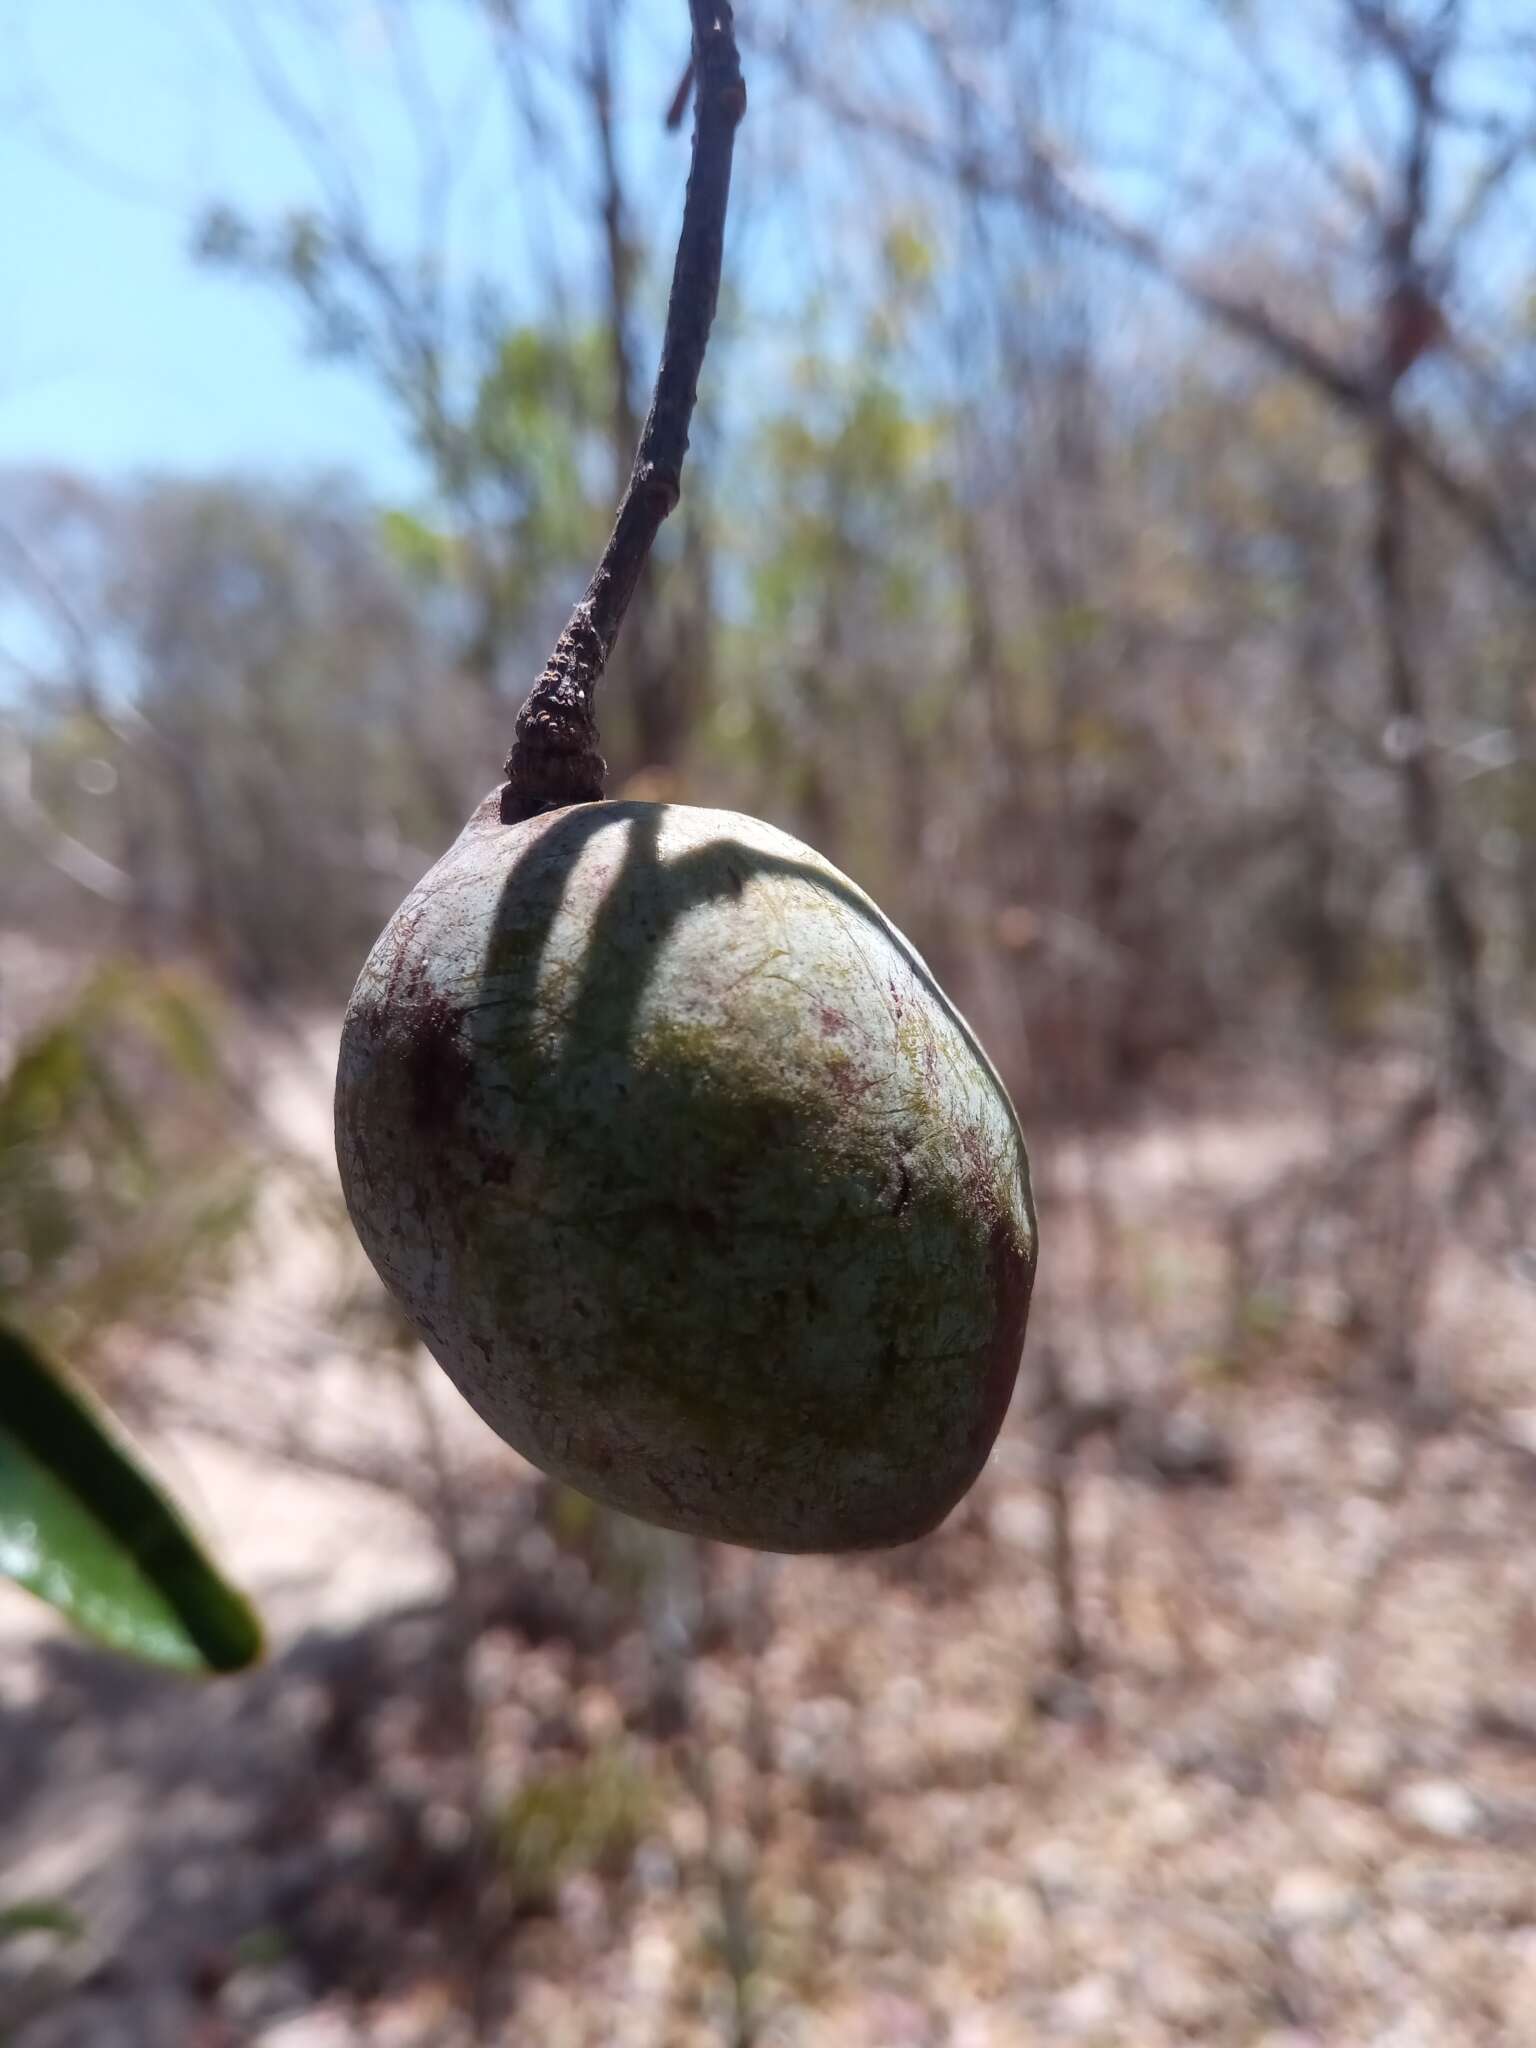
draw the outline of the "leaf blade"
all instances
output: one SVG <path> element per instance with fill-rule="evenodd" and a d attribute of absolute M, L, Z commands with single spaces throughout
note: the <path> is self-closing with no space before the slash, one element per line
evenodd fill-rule
<path fill-rule="evenodd" d="M 226 1673 L 247 1667 L 261 1652 L 261 1629 L 246 1599 L 222 1577 L 171 1503 L 97 1418 L 90 1406 L 52 1370 L 32 1343 L 0 1323 L 0 1571 L 63 1613 L 75 1626 L 111 1647 L 181 1670 Z"/>

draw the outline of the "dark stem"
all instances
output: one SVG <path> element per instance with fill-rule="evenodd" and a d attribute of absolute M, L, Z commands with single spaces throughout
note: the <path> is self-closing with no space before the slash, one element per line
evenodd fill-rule
<path fill-rule="evenodd" d="M 670 103 L 665 119 L 665 125 L 668 131 L 674 131 L 681 126 L 692 95 L 695 66 L 691 55 Z"/>
<path fill-rule="evenodd" d="M 513 823 L 553 809 L 603 798 L 605 774 L 593 709 L 595 693 L 657 533 L 677 502 L 698 383 L 717 303 L 735 132 L 747 104 L 730 5 L 724 0 L 690 0 L 696 87 L 692 159 L 656 386 L 629 482 L 600 563 L 518 716 L 501 802 L 502 821 Z"/>
<path fill-rule="evenodd" d="M 1428 935 L 1446 1006 L 1453 1069 L 1466 1097 L 1496 1145 L 1502 1142 L 1504 1075 L 1501 1051 L 1483 1004 L 1480 931 L 1453 858 L 1442 793 L 1428 741 L 1428 709 L 1414 616 L 1409 493 L 1409 445 L 1396 394 L 1414 355 L 1402 346 L 1402 322 L 1422 293 L 1419 245 L 1430 204 L 1432 158 L 1439 108 L 1437 76 L 1447 45 L 1430 34 L 1420 46 L 1398 41 L 1395 28 L 1386 46 L 1396 58 L 1410 105 L 1397 206 L 1384 224 L 1382 250 L 1384 296 L 1373 397 L 1371 561 L 1388 708 L 1399 733 L 1398 768 L 1409 840 L 1426 884 Z M 1355 0 L 1362 19 L 1377 40 L 1388 37 L 1389 21 L 1372 0 Z M 1455 7 L 1442 9 L 1442 34 L 1454 23 Z"/>

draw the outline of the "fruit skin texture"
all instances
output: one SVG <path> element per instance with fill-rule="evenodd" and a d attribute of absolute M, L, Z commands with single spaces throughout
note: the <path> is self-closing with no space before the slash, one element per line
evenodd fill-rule
<path fill-rule="evenodd" d="M 531 1462 L 600 1501 L 664 1526 L 766 1550 L 838 1551 L 900 1544 L 933 1530 L 978 1477 L 1006 1413 L 1018 1368 L 1037 1253 L 1025 1146 L 1003 1084 L 915 951 L 858 889 L 811 849 L 767 824 L 729 812 L 634 802 L 587 803 L 507 826 L 490 796 L 373 947 L 345 1015 L 336 1098 L 337 1151 L 350 1214 L 367 1253 L 439 1362 L 482 1417 Z"/>

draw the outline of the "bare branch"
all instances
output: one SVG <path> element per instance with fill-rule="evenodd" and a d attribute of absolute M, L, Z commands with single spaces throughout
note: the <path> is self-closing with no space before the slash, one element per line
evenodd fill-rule
<path fill-rule="evenodd" d="M 699 378 L 717 303 L 735 134 L 747 102 L 728 0 L 690 0 L 697 84 L 693 155 L 655 393 L 624 498 L 598 568 L 519 715 L 502 798 L 502 816 L 507 823 L 603 795 L 605 774 L 593 712 L 593 697 L 660 525 L 676 506 Z"/>
<path fill-rule="evenodd" d="M 691 56 L 669 105 L 665 118 L 665 126 L 670 133 L 680 127 L 692 95 L 694 80 L 694 65 Z"/>
<path fill-rule="evenodd" d="M 446 258 L 451 197 L 454 180 L 454 150 L 449 129 L 433 90 L 427 63 L 417 31 L 415 13 L 409 0 L 391 0 L 381 13 L 397 81 L 414 132 L 421 166 L 420 237 L 422 248 L 437 251 L 440 261 Z"/>
<path fill-rule="evenodd" d="M 1367 183 L 1334 156 L 1324 135 L 1321 122 L 1310 109 L 1298 102 L 1264 46 L 1258 21 L 1245 10 L 1236 10 L 1218 0 L 1211 0 L 1211 11 L 1226 30 L 1273 112 L 1306 157 L 1341 197 L 1370 214 L 1374 212 L 1374 196 Z"/>
<path fill-rule="evenodd" d="M 105 901 L 120 905 L 130 902 L 136 890 L 131 876 L 56 825 L 31 791 L 31 750 L 17 737 L 0 749 L 0 815 L 19 833 L 32 842 L 48 862 L 83 889 Z"/>
<path fill-rule="evenodd" d="M 1147 227 L 1121 211 L 1047 138 L 1023 132 L 1018 137 L 1019 162 L 1003 164 L 976 148 L 954 149 L 896 115 L 869 112 L 823 81 L 811 78 L 791 48 L 778 53 L 798 86 L 815 95 L 843 122 L 881 137 L 918 162 L 983 198 L 1025 205 L 1124 258 L 1161 282 L 1219 327 L 1257 346 L 1273 363 L 1305 380 L 1354 418 L 1369 423 L 1377 388 L 1374 362 L 1340 360 L 1258 302 L 1208 276 Z M 1536 542 L 1511 521 L 1497 499 L 1463 474 L 1432 439 L 1428 427 L 1399 418 L 1398 431 L 1403 457 L 1459 522 L 1477 538 L 1512 580 L 1528 591 L 1536 591 Z"/>
<path fill-rule="evenodd" d="M 1446 5 L 1434 36 L 1415 44 L 1380 16 L 1374 0 L 1354 0 L 1355 13 L 1396 65 L 1409 101 L 1409 121 L 1400 166 L 1395 206 L 1381 229 L 1383 303 L 1373 419 L 1373 529 L 1371 558 L 1388 709 L 1404 737 L 1398 764 L 1408 837 L 1424 877 L 1428 933 L 1446 1009 L 1454 1071 L 1464 1095 L 1498 1143 L 1504 1091 L 1502 1057 L 1484 1008 L 1481 989 L 1480 934 L 1450 853 L 1439 781 L 1426 742 L 1427 710 L 1414 629 L 1406 450 L 1395 396 L 1405 368 L 1398 342 L 1401 309 L 1421 290 L 1420 243 L 1430 205 L 1430 183 L 1438 125 L 1437 73 L 1455 20 L 1454 5 Z"/>

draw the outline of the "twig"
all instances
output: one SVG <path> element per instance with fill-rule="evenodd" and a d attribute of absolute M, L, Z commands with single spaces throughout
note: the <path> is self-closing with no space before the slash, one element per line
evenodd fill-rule
<path fill-rule="evenodd" d="M 694 1724 L 683 1749 L 683 1769 L 705 1820 L 704 1868 L 717 1893 L 719 1957 L 730 1984 L 731 2007 L 724 2048 L 756 2048 L 760 2033 L 755 1984 L 761 1942 L 752 1903 L 753 1850 L 762 1848 L 758 1830 L 749 1823 L 750 1832 L 728 1827 L 722 1804 L 712 1748 L 703 1729 Z M 749 1724 L 746 1747 L 759 1782 L 769 1744 L 757 1664 L 770 1624 L 767 1602 L 770 1561 L 760 1556 L 752 1561 L 744 1610 L 736 1621 L 740 1645 L 748 1662 Z M 700 1542 L 693 1546 L 699 1575 L 699 1622 L 706 1625 L 713 1596 L 717 1601 L 722 1553 L 717 1547 Z"/>
<path fill-rule="evenodd" d="M 1179 253 L 1142 222 L 1118 210 L 1048 138 L 1026 131 L 1012 137 L 1007 160 L 991 159 L 973 145 L 954 151 L 927 130 L 884 113 L 874 113 L 811 75 L 789 45 L 778 53 L 788 75 L 848 126 L 877 135 L 923 167 L 955 181 L 971 196 L 1025 207 L 1119 256 L 1158 280 L 1216 326 L 1252 344 L 1271 361 L 1328 397 L 1346 416 L 1369 425 L 1377 397 L 1373 366 L 1334 356 L 1256 298 L 1225 284 Z M 1536 546 L 1518 516 L 1495 493 L 1461 471 L 1434 438 L 1427 422 L 1412 424 L 1400 412 L 1397 430 L 1402 457 L 1522 591 L 1536 590 Z"/>
<path fill-rule="evenodd" d="M 33 843 L 56 869 L 89 893 L 113 904 L 130 904 L 134 894 L 133 877 L 54 824 L 31 790 L 31 754 L 24 743 L 2 742 L 15 750 L 9 759 L 0 756 L 0 817 Z"/>
<path fill-rule="evenodd" d="M 1403 737 L 1397 763 L 1409 840 L 1424 877 L 1429 938 L 1446 1008 L 1453 1073 L 1467 1101 L 1494 1139 L 1502 1136 L 1504 1081 L 1501 1052 L 1485 1010 L 1481 986 L 1481 936 L 1453 863 L 1438 779 L 1425 737 L 1427 714 L 1413 618 L 1408 450 L 1396 396 L 1406 366 L 1397 350 L 1395 308 L 1411 303 L 1421 272 L 1418 247 L 1429 208 L 1432 159 L 1437 137 L 1439 42 L 1416 48 L 1400 42 L 1402 31 L 1370 0 L 1353 0 L 1362 27 L 1396 56 L 1412 112 L 1400 170 L 1398 203 L 1382 234 L 1385 299 L 1372 404 L 1372 572 L 1388 709 Z M 1455 6 L 1444 8 L 1441 35 L 1455 22 Z"/>
<path fill-rule="evenodd" d="M 510 823 L 574 803 L 601 800 L 605 775 L 593 709 L 594 695 L 658 530 L 677 503 L 692 414 L 718 295 L 735 132 L 747 106 L 730 5 L 724 0 L 689 0 L 693 29 L 696 110 L 692 160 L 655 393 L 617 520 L 595 574 L 519 713 L 501 804 L 502 819 Z"/>
<path fill-rule="evenodd" d="M 1081 1671 L 1087 1661 L 1087 1647 L 1081 1619 L 1080 1582 L 1073 1510 L 1076 1448 L 1099 1426 L 1100 1410 L 1076 1409 L 1067 1392 L 1061 1364 L 1053 1347 L 1048 1344 L 1039 1349 L 1035 1362 L 1042 1393 L 1039 1418 L 1043 1458 L 1041 1485 L 1048 1511 L 1050 1536 L 1049 1571 L 1055 1606 L 1052 1654 L 1058 1671 L 1068 1676 Z"/>
<path fill-rule="evenodd" d="M 695 72 L 694 62 L 691 55 L 669 105 L 665 120 L 666 129 L 671 133 L 680 127 L 692 95 Z"/>
<path fill-rule="evenodd" d="M 1086 1661 L 1086 1644 L 1082 1626 L 1076 1544 L 1073 1519 L 1072 1454 L 1063 1444 L 1051 1440 L 1047 1449 L 1043 1482 L 1050 1527 L 1050 1572 L 1055 1602 L 1053 1658 L 1061 1672 L 1078 1673 Z"/>

